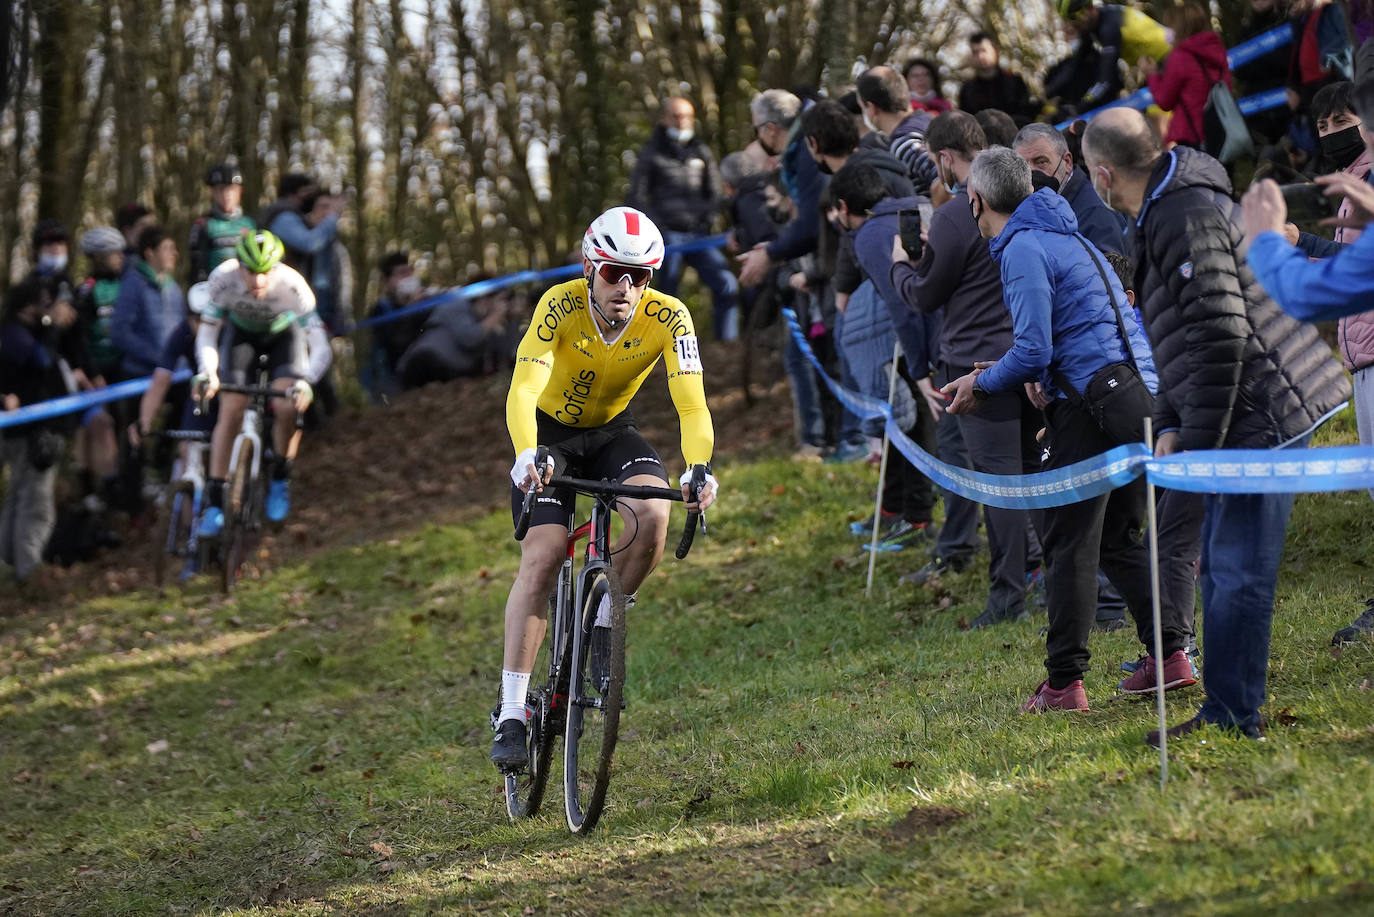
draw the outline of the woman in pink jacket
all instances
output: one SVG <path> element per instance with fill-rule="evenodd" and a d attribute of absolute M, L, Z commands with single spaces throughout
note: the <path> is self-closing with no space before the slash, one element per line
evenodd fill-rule
<path fill-rule="evenodd" d="M 1209 12 L 1193 0 L 1189 0 L 1166 16 L 1166 24 L 1174 30 L 1177 44 L 1165 59 L 1163 71 L 1158 71 L 1158 65 L 1150 57 L 1142 57 L 1138 63 L 1158 107 L 1172 113 L 1165 138 L 1165 149 L 1181 144 L 1201 149 L 1205 146 L 1204 113 L 1208 94 L 1215 83 L 1223 80 L 1229 88 L 1232 82 L 1225 46 L 1219 34 L 1212 30 Z"/>

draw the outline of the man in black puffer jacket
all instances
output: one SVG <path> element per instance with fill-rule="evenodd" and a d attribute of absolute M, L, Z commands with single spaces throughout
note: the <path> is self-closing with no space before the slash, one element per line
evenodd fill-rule
<path fill-rule="evenodd" d="M 694 109 L 688 99 L 675 97 L 664 100 L 658 125 L 641 151 L 630 181 L 625 203 L 644 212 L 660 228 L 669 247 L 690 242 L 707 235 L 723 202 L 720 177 L 708 145 L 696 135 Z M 713 247 L 682 255 L 668 254 L 654 288 L 675 296 L 685 261 L 697 271 L 700 281 L 713 292 L 713 329 L 718 340 L 732 340 L 738 337 L 737 281 L 720 249 Z"/>
<path fill-rule="evenodd" d="M 1104 201 L 1129 217 L 1128 249 L 1137 263 L 1135 288 L 1160 377 L 1155 416 L 1156 455 L 1199 449 L 1305 447 L 1313 429 L 1350 397 L 1349 381 L 1313 326 L 1288 318 L 1263 291 L 1239 252 L 1243 236 L 1225 169 L 1208 155 L 1184 147 L 1164 154 L 1141 113 L 1115 108 L 1092 119 L 1082 142 L 1090 176 Z M 1187 735 L 1208 722 L 1260 737 L 1275 586 L 1293 496 L 1289 494 L 1209 494 L 1203 498 L 1201 579 L 1205 632 L 1204 703 L 1196 717 L 1169 730 L 1169 736 Z M 1160 737 L 1152 731 L 1146 740 L 1156 745 Z"/>

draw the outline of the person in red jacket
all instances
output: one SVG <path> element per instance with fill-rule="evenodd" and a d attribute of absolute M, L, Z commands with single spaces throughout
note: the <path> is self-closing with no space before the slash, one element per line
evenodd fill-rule
<path fill-rule="evenodd" d="M 1211 28 L 1210 12 L 1193 0 L 1189 0 L 1166 16 L 1166 25 L 1174 29 L 1177 43 L 1165 60 L 1163 72 L 1158 71 L 1155 61 L 1147 56 L 1138 61 L 1157 106 L 1172 113 L 1165 138 L 1165 150 L 1181 144 L 1203 149 L 1205 144 L 1204 113 L 1208 94 L 1215 83 L 1224 80 L 1229 88 L 1232 83 L 1226 50 L 1220 35 Z"/>

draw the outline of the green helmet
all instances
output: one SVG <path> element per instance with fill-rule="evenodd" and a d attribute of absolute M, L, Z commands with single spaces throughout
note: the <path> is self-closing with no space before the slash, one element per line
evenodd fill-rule
<path fill-rule="evenodd" d="M 266 273 L 282 261 L 284 254 L 284 247 L 281 241 L 273 234 L 265 230 L 240 236 L 233 253 L 242 267 L 254 273 Z"/>

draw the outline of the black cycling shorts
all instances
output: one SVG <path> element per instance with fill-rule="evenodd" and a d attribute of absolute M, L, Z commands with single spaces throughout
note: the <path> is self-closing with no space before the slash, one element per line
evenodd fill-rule
<path fill-rule="evenodd" d="M 549 448 L 555 464 L 555 474 L 598 481 L 604 479 L 620 483 L 636 475 L 648 474 L 657 477 L 666 487 L 668 479 L 659 456 L 640 434 L 629 411 L 625 411 L 602 426 L 584 429 L 565 426 L 540 410 L 536 414 L 539 444 Z M 556 524 L 566 527 L 574 514 L 575 492 L 564 488 L 548 488 L 536 495 L 531 510 L 531 525 Z M 518 521 L 525 495 L 512 483 L 511 492 L 513 525 Z"/>
<path fill-rule="evenodd" d="M 294 321 L 292 327 L 275 334 L 267 333 L 254 334 L 246 331 L 228 321 L 220 335 L 220 377 L 222 381 L 236 385 L 256 384 L 258 359 L 265 354 L 272 378 L 301 378 L 302 374 L 296 370 L 296 365 L 308 365 L 308 358 L 302 358 L 306 344 L 304 332 Z"/>

